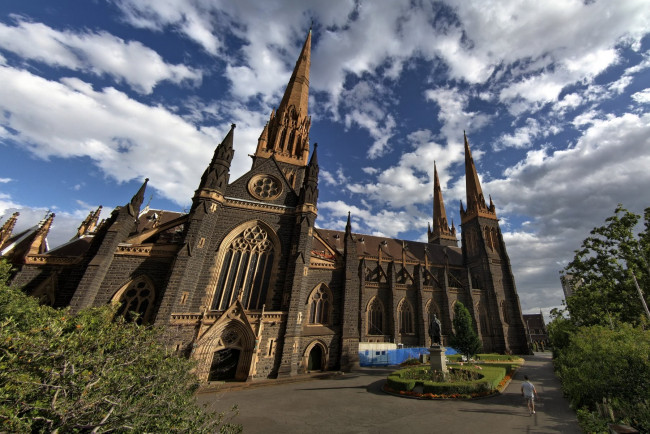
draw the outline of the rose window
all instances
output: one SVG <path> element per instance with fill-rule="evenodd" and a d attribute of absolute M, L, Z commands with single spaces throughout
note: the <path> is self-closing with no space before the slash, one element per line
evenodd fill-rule
<path fill-rule="evenodd" d="M 268 175 L 262 175 L 253 178 L 249 184 L 249 190 L 252 195 L 258 199 L 267 200 L 273 199 L 280 195 L 282 187 L 279 181 L 275 178 Z"/>

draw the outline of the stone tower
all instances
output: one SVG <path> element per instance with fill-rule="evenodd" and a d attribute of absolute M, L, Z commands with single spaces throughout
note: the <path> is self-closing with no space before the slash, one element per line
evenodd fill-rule
<path fill-rule="evenodd" d="M 490 197 L 488 206 L 485 200 L 466 136 L 464 135 L 466 188 L 467 207 L 463 208 L 462 201 L 460 207 L 462 234 L 462 249 L 464 261 L 468 269 L 472 287 L 480 289 L 482 293 L 478 302 L 470 308 L 478 318 L 477 327 L 482 338 L 485 351 L 509 352 L 523 354 L 528 351 L 520 305 L 508 256 L 501 232 L 494 203 Z"/>

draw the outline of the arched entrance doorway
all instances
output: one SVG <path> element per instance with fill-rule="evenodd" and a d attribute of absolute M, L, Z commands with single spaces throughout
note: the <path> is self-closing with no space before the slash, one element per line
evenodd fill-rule
<path fill-rule="evenodd" d="M 235 379 L 238 365 L 241 353 L 240 349 L 234 348 L 226 348 L 215 352 L 214 352 L 209 374 L 208 381 L 222 381 Z"/>
<path fill-rule="evenodd" d="M 323 351 L 321 345 L 314 345 L 310 352 L 309 352 L 307 368 L 308 371 L 319 371 L 323 370 Z"/>

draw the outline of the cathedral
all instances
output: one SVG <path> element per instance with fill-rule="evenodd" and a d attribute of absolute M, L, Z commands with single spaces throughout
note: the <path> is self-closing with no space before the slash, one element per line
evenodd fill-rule
<path fill-rule="evenodd" d="M 217 147 L 200 180 L 187 213 L 142 208 L 147 179 L 127 204 L 114 209 L 109 217 L 99 223 L 100 209 L 89 213 L 70 242 L 49 250 L 46 237 L 55 214 L 50 214 L 37 225 L 20 233 L 12 233 L 18 214 L 9 217 L 0 229 L 0 255 L 12 262 L 17 270 L 11 283 L 55 308 L 68 306 L 73 310 L 119 302 L 118 314 L 139 322 L 166 327 L 169 347 L 198 361 L 197 373 L 202 381 L 241 380 L 289 376 L 311 371 L 353 369 L 359 362 L 359 344 L 389 342 L 410 346 L 430 346 L 427 330 L 434 314 L 440 319 L 443 344 L 447 343 L 452 330 L 454 304 L 461 301 L 470 311 L 485 352 L 528 353 L 528 347 L 521 309 L 510 264 L 492 199 L 487 205 L 465 136 L 466 205 L 460 207 L 461 248 L 453 222 L 449 227 L 436 167 L 434 171 L 433 219 L 428 230 L 428 242 L 416 242 L 354 233 L 349 215 L 344 232 L 317 228 L 319 169 L 316 145 L 310 146 L 308 104 L 311 43 L 310 30 L 282 99 L 260 134 L 251 169 L 237 180 L 229 180 L 230 165 L 235 151 L 235 124 Z"/>

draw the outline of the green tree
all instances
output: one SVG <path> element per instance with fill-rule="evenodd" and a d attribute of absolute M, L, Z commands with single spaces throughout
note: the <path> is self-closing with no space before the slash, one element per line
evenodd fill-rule
<path fill-rule="evenodd" d="M 634 426 L 642 432 L 650 432 L 650 389 L 647 382 L 650 377 L 650 360 L 648 350 L 650 346 L 650 331 L 624 323 L 613 330 L 608 326 L 598 325 L 578 328 L 570 338 L 569 343 L 560 353 L 556 361 L 556 371 L 562 382 L 563 388 L 574 408 L 586 408 L 596 415 L 597 404 L 601 404 L 604 397 L 613 411 L 615 419 Z"/>
<path fill-rule="evenodd" d="M 650 280 L 648 265 L 650 261 L 650 208 L 645 210 L 645 229 L 637 237 L 634 232 L 641 216 L 625 210 L 619 203 L 614 215 L 606 219 L 606 225 L 591 230 L 591 236 L 585 239 L 580 250 L 576 251 L 574 259 L 565 269 L 565 273 L 571 276 L 575 294 L 567 298 L 566 303 L 573 322 L 577 325 L 609 324 L 612 328 L 616 322 L 626 322 L 637 324 L 644 321 L 644 310 L 634 279 L 638 282 L 647 303 Z"/>
<path fill-rule="evenodd" d="M 467 308 L 460 302 L 456 302 L 454 308 L 453 331 L 450 340 L 450 345 L 468 358 L 468 359 L 478 353 L 481 348 L 481 343 L 473 326 L 473 321 Z"/>
<path fill-rule="evenodd" d="M 116 306 L 87 309 L 75 315 L 68 310 L 59 310 L 39 305 L 37 300 L 5 285 L 10 267 L 0 261 L 0 430 L 4 432 L 98 432 L 120 431 L 149 432 L 238 432 L 241 428 L 224 420 L 224 415 L 209 414 L 196 404 L 194 394 L 198 384 L 192 372 L 193 362 L 169 352 L 161 343 L 162 331 L 115 319 Z"/>

